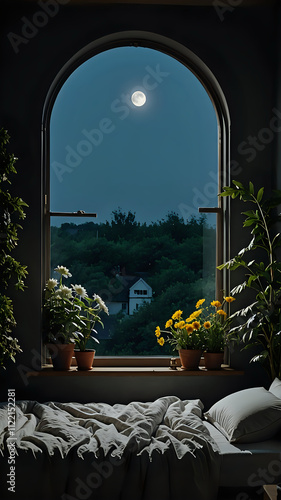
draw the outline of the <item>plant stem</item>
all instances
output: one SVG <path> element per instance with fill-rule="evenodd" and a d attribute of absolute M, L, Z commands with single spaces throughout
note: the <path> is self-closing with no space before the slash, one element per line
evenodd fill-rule
<path fill-rule="evenodd" d="M 270 237 L 270 235 L 266 220 L 261 206 L 257 199 L 258 198 L 253 197 L 257 205 L 259 210 L 262 217 L 264 230 L 266 231 L 267 238 L 269 249 L 270 270 L 271 282 L 273 283 L 274 278 L 273 263 L 273 252 L 272 243 Z M 269 302 L 271 305 L 272 299 L 272 285 L 270 285 L 270 291 Z"/>

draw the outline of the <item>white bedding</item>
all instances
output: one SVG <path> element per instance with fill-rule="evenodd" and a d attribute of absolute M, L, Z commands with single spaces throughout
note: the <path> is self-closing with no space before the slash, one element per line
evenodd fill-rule
<path fill-rule="evenodd" d="M 173 396 L 166 396 L 149 403 L 133 402 L 127 405 L 98 403 L 81 404 L 77 403 L 41 403 L 29 401 L 18 402 L 16 409 L 16 432 L 12 439 L 15 444 L 17 453 L 16 464 L 15 492 L 12 496 L 7 490 L 7 480 L 9 452 L 8 444 L 9 432 L 7 425 L 7 405 L 0 403 L 0 434 L 1 468 L 0 495 L 1 500 L 11 499 L 19 500 L 118 500 L 173 500 L 178 497 L 187 500 L 215 500 L 217 496 L 220 468 L 220 455 L 216 444 L 202 420 L 202 412 L 203 406 L 200 400 L 181 400 Z"/>

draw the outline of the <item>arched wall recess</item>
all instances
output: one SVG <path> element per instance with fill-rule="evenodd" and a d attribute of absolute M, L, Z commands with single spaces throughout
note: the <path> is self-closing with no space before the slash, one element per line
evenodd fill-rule
<path fill-rule="evenodd" d="M 50 237 L 48 230 L 50 223 L 50 199 L 49 195 L 50 187 L 49 171 L 50 157 L 50 136 L 49 131 L 52 112 L 56 99 L 63 85 L 76 69 L 89 59 L 111 49 L 125 47 L 143 47 L 164 53 L 178 61 L 189 69 L 202 84 L 212 103 L 217 117 L 218 137 L 218 191 L 229 182 L 229 174 L 228 170 L 229 160 L 229 146 L 230 118 L 226 101 L 221 88 L 214 75 L 201 59 L 184 46 L 168 38 L 150 32 L 129 31 L 112 34 L 94 41 L 75 54 L 63 67 L 54 80 L 47 95 L 43 111 L 42 128 L 42 163 L 43 195 L 44 204 L 42 212 L 42 222 L 44 243 L 43 245 L 44 253 L 42 261 L 46 264 L 43 270 L 43 277 L 49 276 L 49 259 Z M 229 217 L 225 199 L 220 199 L 216 207 L 201 207 L 201 212 L 209 212 L 217 214 L 217 263 L 218 264 L 228 257 L 227 253 L 228 245 L 228 228 L 227 217 Z M 227 289 L 226 276 L 222 284 L 221 274 L 217 282 L 217 290 Z"/>

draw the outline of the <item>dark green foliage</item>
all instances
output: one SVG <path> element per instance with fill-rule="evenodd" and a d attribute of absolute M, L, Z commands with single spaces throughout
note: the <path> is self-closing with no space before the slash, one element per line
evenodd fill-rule
<path fill-rule="evenodd" d="M 13 313 L 13 305 L 11 299 L 3 294 L 9 285 L 13 285 L 19 290 L 24 290 L 24 280 L 27 274 L 26 266 L 24 266 L 11 255 L 18 242 L 18 230 L 23 228 L 18 221 L 25 218 L 24 207 L 27 207 L 26 203 L 20 198 L 11 194 L 9 187 L 11 183 L 10 176 L 16 174 L 15 163 L 17 159 L 13 154 L 8 153 L 7 148 L 9 137 L 7 131 L 2 128 L 0 130 L 0 274 L 1 278 L 0 289 L 0 365 L 4 368 L 8 359 L 15 361 L 14 355 L 21 350 L 16 339 L 11 336 L 12 329 L 17 325 Z"/>
<path fill-rule="evenodd" d="M 154 334 L 156 325 L 163 326 L 176 309 L 191 310 L 195 302 L 202 296 L 214 300 L 214 271 L 215 265 L 214 254 L 210 274 L 202 276 L 203 256 L 203 231 L 208 240 L 210 252 L 215 252 L 215 228 L 207 226 L 204 215 L 186 222 L 175 213 L 169 213 L 165 219 L 149 225 L 136 222 L 133 212 L 123 213 L 120 209 L 113 211 L 112 221 L 100 224 L 88 223 L 79 225 L 71 224 L 63 224 L 60 228 L 52 227 L 51 239 L 52 243 L 51 264 L 52 268 L 62 263 L 70 269 L 72 274 L 72 283 L 82 284 L 87 290 L 90 297 L 94 293 L 101 296 L 106 302 L 111 300 L 121 291 L 120 282 L 116 277 L 116 273 L 142 277 L 153 289 L 153 301 L 143 306 L 131 316 L 125 316 L 121 313 L 105 319 L 105 330 L 112 338 L 101 340 L 96 355 L 171 355 L 171 346 L 159 347 Z M 104 333 L 98 328 L 101 338 Z"/>
<path fill-rule="evenodd" d="M 233 316 L 239 319 L 240 325 L 231 330 L 231 337 L 239 341 L 242 339 L 246 348 L 258 345 L 261 350 L 251 361 L 258 361 L 262 363 L 267 371 L 271 380 L 276 377 L 281 378 L 281 275 L 280 249 L 281 241 L 280 234 L 277 230 L 277 226 L 281 219 L 277 209 L 281 204 L 281 191 L 274 191 L 268 199 L 263 198 L 265 188 L 260 188 L 256 194 L 252 181 L 247 189 L 239 182 L 233 181 L 234 187 L 225 187 L 221 195 L 239 199 L 245 202 L 255 204 L 253 209 L 242 212 L 245 217 L 243 227 L 251 229 L 251 240 L 247 247 L 241 249 L 237 256 L 219 267 L 219 269 L 226 268 L 232 270 L 243 268 L 245 272 L 245 280 L 232 290 L 232 294 L 243 292 L 247 288 L 254 292 L 253 302 L 235 313 Z"/>
<path fill-rule="evenodd" d="M 17 352 L 21 352 L 21 350 L 17 339 L 11 336 L 13 329 L 16 325 L 16 323 L 13 312 L 13 305 L 11 299 L 4 295 L 0 294 L 0 366 L 4 368 L 10 358 L 13 361 L 15 361 L 15 356 Z"/>

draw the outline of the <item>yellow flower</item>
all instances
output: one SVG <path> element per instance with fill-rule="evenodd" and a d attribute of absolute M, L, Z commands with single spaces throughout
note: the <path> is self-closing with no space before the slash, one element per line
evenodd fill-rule
<path fill-rule="evenodd" d="M 172 326 L 173 325 L 173 321 L 174 320 L 170 319 L 166 322 L 165 328 L 168 328 Z"/>
<path fill-rule="evenodd" d="M 221 309 L 219 310 L 217 310 L 217 314 L 218 314 L 225 317 L 227 316 L 227 313 Z"/>
<path fill-rule="evenodd" d="M 204 326 L 207 330 L 208 329 L 211 327 L 211 323 L 208 321 L 207 320 L 204 324 Z"/>
<path fill-rule="evenodd" d="M 217 308 L 221 307 L 222 304 L 219 302 L 221 301 L 215 300 L 211 302 L 211 305 Z"/>
<path fill-rule="evenodd" d="M 161 327 L 157 326 L 155 332 L 156 337 L 160 337 L 161 331 L 160 332 L 160 328 Z"/>
<path fill-rule="evenodd" d="M 162 337 L 161 337 L 156 341 L 162 346 L 163 346 L 165 342 L 164 338 Z"/>
<path fill-rule="evenodd" d="M 182 315 L 183 311 L 179 310 L 177 311 L 172 315 L 172 319 L 175 320 L 179 320 Z"/>
<path fill-rule="evenodd" d="M 203 309 L 199 309 L 199 310 L 193 312 L 191 315 L 192 318 L 195 319 L 202 313 Z"/>
<path fill-rule="evenodd" d="M 236 301 L 236 299 L 230 296 L 226 297 L 224 297 L 225 301 L 229 303 L 233 302 L 235 299 Z"/>
<path fill-rule="evenodd" d="M 186 330 L 188 334 L 191 334 L 192 333 L 194 329 L 193 326 L 188 324 L 187 326 L 186 324 Z"/>
<path fill-rule="evenodd" d="M 184 321 L 180 321 L 178 324 L 177 328 L 182 329 L 185 327 L 185 322 Z"/>
<path fill-rule="evenodd" d="M 192 323 L 192 327 L 196 330 L 198 330 L 200 327 L 200 323 L 197 321 L 195 321 Z"/>
<path fill-rule="evenodd" d="M 205 299 L 200 299 L 196 304 L 196 309 L 198 309 L 205 301 Z"/>

